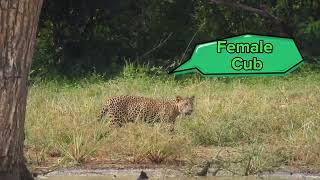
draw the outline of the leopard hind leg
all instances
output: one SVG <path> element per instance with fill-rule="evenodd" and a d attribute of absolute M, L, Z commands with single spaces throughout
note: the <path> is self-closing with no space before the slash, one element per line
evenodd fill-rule
<path fill-rule="evenodd" d="M 108 108 L 106 106 L 104 107 L 103 108 L 100 113 L 98 117 L 98 121 L 101 121 L 103 118 L 108 112 Z"/>

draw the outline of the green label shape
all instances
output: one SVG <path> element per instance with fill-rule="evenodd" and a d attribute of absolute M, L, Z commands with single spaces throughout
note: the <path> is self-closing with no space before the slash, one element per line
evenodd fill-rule
<path fill-rule="evenodd" d="M 295 42 L 292 38 L 269 36 L 250 34 L 245 34 L 237 36 L 205 43 L 196 45 L 193 51 L 191 58 L 180 65 L 170 72 L 171 73 L 178 75 L 193 72 L 198 72 L 205 76 L 284 76 L 296 69 L 299 65 L 303 64 L 303 58 Z"/>

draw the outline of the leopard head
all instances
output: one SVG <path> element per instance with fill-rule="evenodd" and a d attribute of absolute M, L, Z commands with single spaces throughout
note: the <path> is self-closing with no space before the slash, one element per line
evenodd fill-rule
<path fill-rule="evenodd" d="M 195 98 L 194 96 L 183 98 L 180 96 L 176 96 L 175 102 L 178 109 L 179 113 L 185 116 L 188 116 L 192 114 L 193 110 L 194 98 Z"/>

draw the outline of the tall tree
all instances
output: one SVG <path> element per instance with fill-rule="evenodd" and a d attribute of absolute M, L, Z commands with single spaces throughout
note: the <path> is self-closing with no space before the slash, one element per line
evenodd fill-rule
<path fill-rule="evenodd" d="M 23 151 L 25 135 L 24 131 L 27 93 L 27 77 L 30 70 L 32 59 L 39 16 L 42 5 L 42 0 L 0 0 L 0 180 L 18 180 L 33 179 L 28 170 L 25 164 L 25 160 Z"/>

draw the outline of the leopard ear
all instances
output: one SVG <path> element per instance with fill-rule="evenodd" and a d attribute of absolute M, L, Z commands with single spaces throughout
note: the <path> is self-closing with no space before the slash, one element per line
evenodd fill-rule
<path fill-rule="evenodd" d="M 192 96 L 189 98 L 193 101 L 195 98 L 194 94 L 193 96 Z"/>
<path fill-rule="evenodd" d="M 180 96 L 176 96 L 176 101 L 178 102 L 182 100 L 182 97 Z"/>

